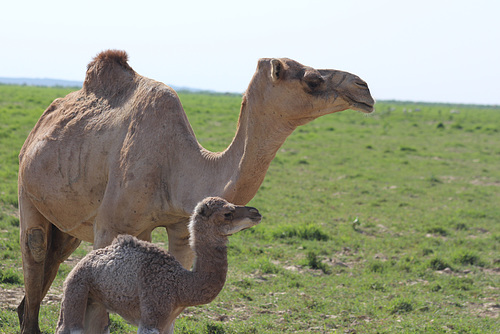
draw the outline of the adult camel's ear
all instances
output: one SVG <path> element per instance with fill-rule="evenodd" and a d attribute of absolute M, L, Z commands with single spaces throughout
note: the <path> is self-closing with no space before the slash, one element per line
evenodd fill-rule
<path fill-rule="evenodd" d="M 280 60 L 276 59 L 271 59 L 271 77 L 274 83 L 275 82 L 282 78 L 283 72 L 283 65 Z"/>

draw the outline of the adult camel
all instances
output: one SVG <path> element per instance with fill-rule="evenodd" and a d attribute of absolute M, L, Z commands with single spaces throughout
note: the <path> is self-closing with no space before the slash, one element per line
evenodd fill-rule
<path fill-rule="evenodd" d="M 22 147 L 19 157 L 19 181 L 20 236 L 25 286 L 25 296 L 18 309 L 22 333 L 40 333 L 38 319 L 40 304 L 56 275 L 59 266 L 77 247 L 82 239 L 94 243 L 94 248 L 107 247 L 118 234 L 127 233 L 150 242 L 153 229 L 164 226 L 168 232 L 169 250 L 187 269 L 193 264 L 193 253 L 189 246 L 187 222 L 196 204 L 207 196 L 219 196 L 237 205 L 245 205 L 255 196 L 277 151 L 294 129 L 321 116 L 350 108 L 367 113 L 373 112 L 374 101 L 365 82 L 355 75 L 335 70 L 317 70 L 290 59 L 260 59 L 255 73 L 243 98 L 235 137 L 227 149 L 220 153 L 209 152 L 198 143 L 178 97 L 174 90 L 164 84 L 139 75 L 128 65 L 125 51 L 109 50 L 99 54 L 89 64 L 82 89 L 54 101 L 42 115 Z M 92 322 L 96 326 L 95 333 L 109 324 L 106 312 L 101 310 L 104 315 Z"/>

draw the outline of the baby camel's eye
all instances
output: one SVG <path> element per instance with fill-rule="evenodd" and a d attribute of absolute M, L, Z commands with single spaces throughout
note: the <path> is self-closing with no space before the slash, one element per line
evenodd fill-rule
<path fill-rule="evenodd" d="M 233 216 L 232 212 L 227 212 L 229 213 L 225 213 L 224 216 L 226 220 L 230 220 L 234 217 Z"/>

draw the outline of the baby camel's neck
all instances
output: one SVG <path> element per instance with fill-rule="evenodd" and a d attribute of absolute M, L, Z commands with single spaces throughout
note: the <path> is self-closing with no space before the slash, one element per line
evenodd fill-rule
<path fill-rule="evenodd" d="M 180 299 L 187 302 L 185 306 L 192 306 L 210 303 L 219 293 L 225 284 L 228 267 L 227 260 L 227 246 L 224 244 L 216 246 L 211 245 L 209 246 L 195 247 L 196 258 L 192 271 L 188 273 L 189 278 L 184 290 L 187 294 L 185 299 Z"/>

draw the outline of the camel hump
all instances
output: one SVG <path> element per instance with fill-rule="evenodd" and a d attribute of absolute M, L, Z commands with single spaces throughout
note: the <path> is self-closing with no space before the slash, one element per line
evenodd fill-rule
<path fill-rule="evenodd" d="M 135 73 L 128 63 L 128 56 L 126 52 L 122 50 L 107 50 L 100 53 L 88 64 L 86 76 L 83 86 L 84 90 L 91 91 L 95 93 L 101 93 L 102 95 L 113 94 L 113 91 L 120 87 L 122 90 L 124 85 L 132 83 Z"/>

